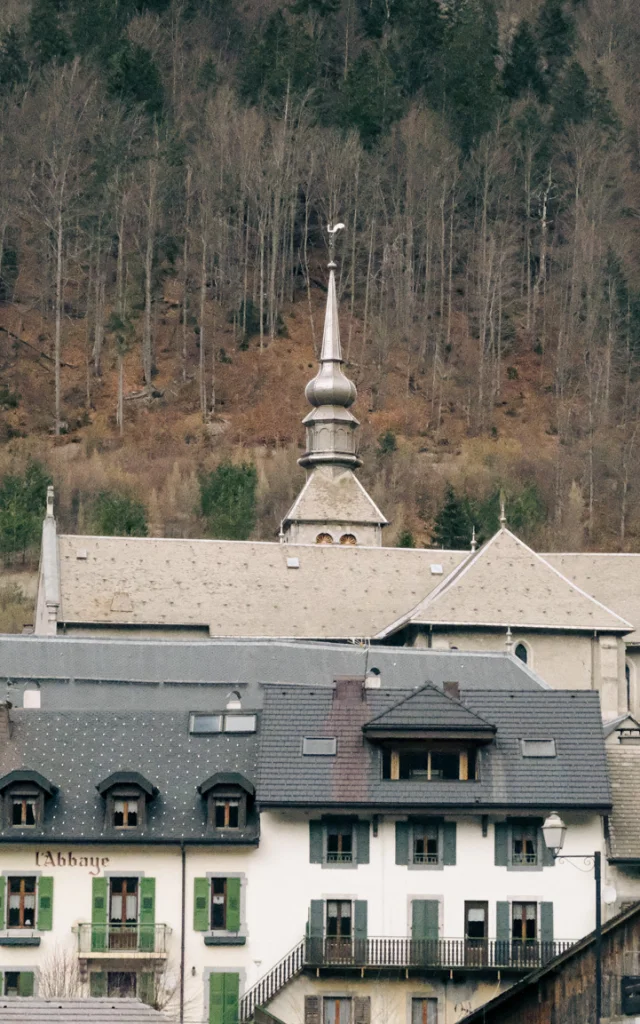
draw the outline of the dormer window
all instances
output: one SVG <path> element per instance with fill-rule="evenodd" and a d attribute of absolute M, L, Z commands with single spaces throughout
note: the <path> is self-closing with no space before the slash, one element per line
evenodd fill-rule
<path fill-rule="evenodd" d="M 4 827 L 27 830 L 36 829 L 44 822 L 45 802 L 57 793 L 57 788 L 38 772 L 30 770 L 14 770 L 0 779 L 0 796 L 2 803 L 2 822 Z"/>
<path fill-rule="evenodd" d="M 383 750 L 382 759 L 382 779 L 397 780 L 450 781 L 454 780 L 468 781 L 477 779 L 477 753 L 475 748 L 441 744 L 432 745 L 424 743 L 405 745 Z"/>
<path fill-rule="evenodd" d="M 138 830 L 145 826 L 147 805 L 158 795 L 158 789 L 139 772 L 115 772 L 95 787 L 105 800 L 105 826 L 118 832 Z"/>
<path fill-rule="evenodd" d="M 226 833 L 246 829 L 249 818 L 255 818 L 254 809 L 255 788 L 242 774 L 234 772 L 220 772 L 210 777 L 198 787 L 198 791 L 207 803 L 207 817 L 209 828 L 223 839 L 227 837 Z"/>

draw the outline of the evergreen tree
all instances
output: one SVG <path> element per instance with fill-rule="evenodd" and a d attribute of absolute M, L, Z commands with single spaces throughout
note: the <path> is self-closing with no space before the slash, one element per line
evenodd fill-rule
<path fill-rule="evenodd" d="M 396 546 L 400 548 L 415 548 L 415 539 L 412 532 L 409 530 L 404 530 L 399 535 Z"/>
<path fill-rule="evenodd" d="M 0 91 L 8 92 L 27 79 L 28 72 L 28 65 L 24 55 L 21 41 L 15 28 L 11 27 L 5 34 L 0 45 Z"/>
<path fill-rule="evenodd" d="M 555 80 L 559 72 L 573 51 L 576 32 L 575 23 L 571 15 L 566 13 L 564 0 L 545 0 L 539 12 L 536 24 L 536 34 L 540 53 L 544 64 L 547 77 L 551 83 Z"/>
<path fill-rule="evenodd" d="M 120 46 L 113 55 L 109 63 L 108 78 L 108 89 L 111 95 L 119 97 L 127 106 L 143 105 L 149 115 L 158 116 L 162 110 L 164 99 L 162 80 L 157 66 L 150 52 L 140 45 L 131 43 L 127 40 L 123 40 Z"/>
<path fill-rule="evenodd" d="M 255 33 L 250 41 L 240 70 L 241 92 L 249 102 L 258 103 L 261 99 L 272 105 L 281 104 L 288 90 L 296 94 L 304 94 L 314 85 L 317 71 L 314 41 L 305 31 L 301 20 L 288 21 L 281 10 L 277 10 L 268 20 L 265 26 Z"/>
<path fill-rule="evenodd" d="M 436 516 L 432 536 L 432 542 L 434 546 L 450 549 L 464 549 L 470 546 L 472 535 L 472 526 L 466 502 L 457 496 L 452 486 L 448 485 L 446 490 L 444 504 Z"/>
<path fill-rule="evenodd" d="M 551 97 L 553 108 L 552 125 L 557 132 L 572 124 L 582 124 L 591 117 L 593 110 L 592 98 L 589 80 L 585 71 L 577 61 L 572 61 L 568 66 L 553 91 Z"/>
<path fill-rule="evenodd" d="M 429 87 L 437 74 L 441 50 L 445 39 L 445 23 L 438 0 L 404 0 L 399 21 L 398 40 L 396 47 L 399 65 L 404 67 L 403 75 L 405 91 L 410 95 Z"/>
<path fill-rule="evenodd" d="M 91 513 L 92 528 L 98 534 L 104 536 L 123 536 L 144 537 L 148 534 L 146 508 L 142 503 L 133 497 L 109 491 L 104 491 L 99 494 L 95 500 Z"/>
<path fill-rule="evenodd" d="M 33 461 L 27 468 L 23 476 L 8 475 L 0 482 L 0 552 L 6 555 L 18 552 L 24 552 L 38 540 L 46 504 L 46 492 L 51 479 L 39 463 Z"/>
<path fill-rule="evenodd" d="M 506 95 L 511 99 L 516 99 L 529 88 L 539 97 L 543 101 L 546 92 L 545 85 L 539 68 L 539 54 L 536 39 L 529 23 L 525 20 L 521 22 L 514 36 L 510 52 L 503 71 L 503 87 Z"/>
<path fill-rule="evenodd" d="M 208 533 L 212 536 L 219 539 L 246 540 L 255 526 L 256 512 L 257 471 L 254 465 L 247 463 L 236 465 L 229 462 L 223 462 L 213 472 L 200 476 L 200 494 L 201 512 L 207 522 Z"/>
<path fill-rule="evenodd" d="M 39 63 L 43 65 L 53 61 L 63 63 L 72 57 L 72 48 L 71 39 L 63 27 L 61 19 L 61 4 L 55 0 L 35 0 L 29 16 L 29 40 L 36 53 Z"/>
<path fill-rule="evenodd" d="M 351 66 L 340 97 L 340 122 L 343 128 L 353 128 L 358 129 L 363 145 L 370 149 L 380 136 L 400 114 L 402 108 L 399 91 L 396 84 L 394 72 L 384 52 L 378 49 L 368 48 L 361 53 Z"/>

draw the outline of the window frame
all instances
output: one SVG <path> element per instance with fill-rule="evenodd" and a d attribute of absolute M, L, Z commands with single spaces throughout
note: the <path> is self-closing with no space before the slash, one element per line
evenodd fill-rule
<path fill-rule="evenodd" d="M 439 819 L 428 819 L 410 818 L 408 821 L 409 856 L 408 863 L 408 868 L 423 870 L 442 868 L 444 865 L 444 836 L 443 821 Z M 437 852 L 436 860 L 431 862 L 415 860 L 415 851 L 416 829 L 434 827 L 436 831 Z"/>
<path fill-rule="evenodd" d="M 433 995 L 421 994 L 416 995 L 412 994 L 409 997 L 408 1020 L 410 1024 L 414 1024 L 414 1005 L 416 1002 L 425 1003 L 432 1003 L 435 1007 L 435 1015 L 430 1023 L 428 1010 L 426 1017 L 426 1024 L 438 1024 L 440 1007 L 438 997 Z"/>
<path fill-rule="evenodd" d="M 208 888 L 207 920 L 208 928 L 203 933 L 205 946 L 245 945 L 247 940 L 246 901 L 245 889 L 247 881 L 246 874 L 231 871 L 227 872 L 209 872 L 205 875 Z M 225 927 L 214 926 L 213 919 L 213 890 L 214 882 L 222 879 L 225 884 L 224 896 L 225 900 Z M 237 931 L 228 928 L 228 883 L 231 879 L 239 883 L 239 926 Z"/>
<path fill-rule="evenodd" d="M 322 1004 L 322 1024 L 328 1024 L 328 1018 L 326 1014 L 326 1006 L 328 1002 L 341 1003 L 349 1003 L 349 1013 L 348 1024 L 355 1024 L 354 1019 L 354 998 L 350 995 L 327 995 L 321 992 Z M 342 1024 L 340 1017 L 340 1012 L 336 1017 L 335 1013 L 332 1019 L 333 1024 Z"/>
<path fill-rule="evenodd" d="M 228 834 L 235 835 L 247 827 L 247 792 L 239 785 L 216 785 L 207 794 L 207 824 L 213 834 L 222 835 Z M 238 806 L 238 822 L 237 826 L 225 825 L 217 826 L 216 821 L 216 808 L 218 804 L 229 805 L 233 803 Z"/>
<path fill-rule="evenodd" d="M 381 751 L 381 777 L 383 781 L 418 783 L 423 782 L 475 782 L 480 780 L 479 766 L 480 760 L 478 748 L 472 745 L 454 744 L 450 746 L 436 741 L 426 741 L 425 744 L 410 744 L 399 746 L 384 746 Z M 458 778 L 446 779 L 437 776 L 432 776 L 432 754 L 458 755 Z M 402 777 L 400 769 L 400 760 L 403 755 L 409 755 L 414 753 L 426 755 L 426 773 L 417 777 Z"/>
<path fill-rule="evenodd" d="M 514 899 L 510 901 L 509 912 L 509 932 L 511 942 L 526 945 L 540 942 L 540 905 L 538 900 L 531 898 L 521 899 Z M 523 915 L 522 920 L 526 922 L 526 908 L 532 905 L 535 909 L 535 934 L 534 938 L 518 937 L 514 935 L 514 909 L 516 906 L 523 907 Z"/>
<path fill-rule="evenodd" d="M 37 931 L 38 897 L 38 882 L 39 876 L 36 874 L 9 874 L 5 876 L 6 878 L 6 892 L 5 899 L 6 903 L 5 912 L 5 921 L 2 925 L 8 930 L 33 931 Z M 16 894 L 11 892 L 11 881 L 16 879 L 22 882 L 33 879 L 34 885 L 32 894 L 25 891 L 18 892 L 19 900 L 19 915 L 22 919 L 22 923 L 10 924 L 11 902 L 11 896 Z M 24 924 L 24 908 L 25 897 L 33 895 L 33 924 Z"/>
<path fill-rule="evenodd" d="M 16 783 L 8 787 L 4 794 L 4 803 L 3 814 L 5 827 L 14 830 L 34 830 L 42 825 L 44 814 L 44 794 L 38 786 L 21 783 Z M 14 824 L 13 819 L 13 810 L 14 802 L 28 802 L 33 802 L 34 812 L 34 824 Z"/>
<path fill-rule="evenodd" d="M 106 824 L 106 829 L 115 833 L 134 833 L 144 829 L 146 825 L 147 800 L 144 791 L 138 786 L 130 786 L 116 785 L 110 789 L 106 795 L 106 806 L 105 810 Z M 137 802 L 137 823 L 133 825 L 126 824 L 120 825 L 115 825 L 116 803 L 121 802 L 127 803 L 133 801 Z"/>
<path fill-rule="evenodd" d="M 358 868 L 358 850 L 357 833 L 358 820 L 347 815 L 341 816 L 326 817 L 322 819 L 322 868 L 349 870 Z M 341 828 L 345 833 L 349 827 L 351 831 L 351 860 L 329 860 L 328 839 L 331 828 Z"/>
<path fill-rule="evenodd" d="M 507 865 L 508 869 L 516 871 L 540 871 L 545 866 L 544 861 L 544 852 L 543 845 L 544 841 L 540 824 L 536 821 L 512 821 L 507 821 Z M 514 860 L 514 831 L 520 829 L 536 829 L 536 859 L 534 863 L 522 863 Z"/>

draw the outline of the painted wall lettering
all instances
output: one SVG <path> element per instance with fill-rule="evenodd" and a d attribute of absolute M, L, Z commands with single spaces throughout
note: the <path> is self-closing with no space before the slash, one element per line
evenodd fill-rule
<path fill-rule="evenodd" d="M 104 857 L 77 855 L 70 851 L 66 853 L 47 851 L 39 852 L 35 852 L 35 861 L 36 867 L 77 867 L 89 869 L 89 874 L 97 876 L 104 867 L 109 864 L 110 858 Z"/>

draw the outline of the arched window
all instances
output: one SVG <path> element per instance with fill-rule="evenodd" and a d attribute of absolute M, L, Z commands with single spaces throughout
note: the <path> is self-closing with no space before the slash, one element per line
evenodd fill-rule
<path fill-rule="evenodd" d="M 241 710 L 242 706 L 240 693 L 237 691 L 231 691 L 227 697 L 226 710 Z"/>
<path fill-rule="evenodd" d="M 333 537 L 328 533 L 324 532 L 317 535 L 316 540 L 316 544 L 333 544 Z"/>
<path fill-rule="evenodd" d="M 519 658 L 526 665 L 528 661 L 528 649 L 524 643 L 518 643 L 515 648 L 514 652 L 517 658 Z"/>
<path fill-rule="evenodd" d="M 357 541 L 355 535 L 351 534 L 343 534 L 340 538 L 340 545 L 356 545 Z"/>

